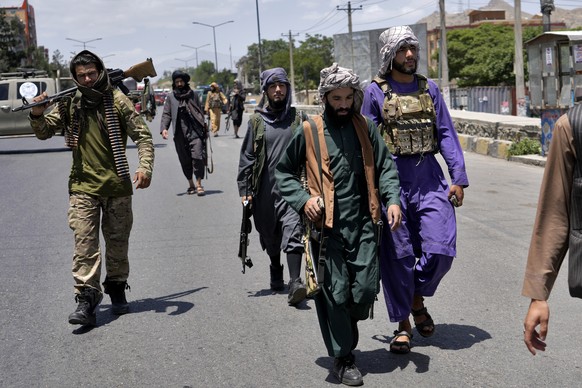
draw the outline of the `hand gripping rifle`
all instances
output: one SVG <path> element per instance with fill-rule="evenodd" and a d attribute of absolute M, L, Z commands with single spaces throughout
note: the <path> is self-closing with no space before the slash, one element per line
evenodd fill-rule
<path fill-rule="evenodd" d="M 241 259 L 242 265 L 242 273 L 245 274 L 245 266 L 251 268 L 253 264 L 250 257 L 247 254 L 247 250 L 249 243 L 249 238 L 248 236 L 252 229 L 251 220 L 250 222 L 251 212 L 251 204 L 248 199 L 246 199 L 243 202 L 243 209 L 240 236 L 238 257 Z M 247 175 L 247 191 L 247 198 L 248 198 L 248 182 L 249 180 Z"/>
<path fill-rule="evenodd" d="M 152 59 L 150 57 L 145 61 L 137 64 L 124 71 L 120 69 L 107 69 L 111 84 L 115 87 L 117 87 L 127 95 L 129 91 L 126 86 L 122 83 L 123 79 L 130 77 L 140 82 L 146 77 L 155 77 L 157 74 L 153 65 Z M 63 99 L 63 98 L 70 97 L 77 91 L 77 87 L 72 87 L 48 97 L 41 101 L 29 103 L 25 97 L 22 98 L 23 105 L 12 109 L 12 112 L 15 112 L 28 109 L 37 106 L 56 102 Z"/>

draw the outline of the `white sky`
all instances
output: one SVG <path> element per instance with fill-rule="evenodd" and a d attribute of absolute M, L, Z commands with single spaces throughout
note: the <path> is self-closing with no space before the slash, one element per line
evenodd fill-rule
<path fill-rule="evenodd" d="M 57 48 L 66 59 L 83 48 L 83 44 L 75 41 L 87 42 L 86 47 L 104 58 L 107 67 L 125 69 L 148 58 L 152 58 L 158 74 L 181 67 L 196 65 L 196 50 L 181 45 L 198 47 L 198 61 L 208 60 L 214 63 L 215 57 L 213 37 L 213 28 L 191 23 L 195 21 L 215 26 L 230 20 L 235 21 L 216 27 L 216 48 L 219 69 L 234 68 L 236 61 L 247 52 L 247 47 L 258 41 L 256 0 L 29 0 L 35 10 L 38 44 L 48 48 L 50 57 Z M 347 1 L 333 0 L 258 0 L 261 38 L 269 40 L 288 39 L 289 30 L 299 42 L 305 39 L 305 33 L 320 34 L 331 37 L 335 34 L 348 32 L 347 12 L 336 8 L 347 8 Z M 363 8 L 352 13 L 353 31 L 386 28 L 396 25 L 416 23 L 420 19 L 438 10 L 438 0 L 351 0 L 351 8 Z M 487 5 L 488 0 L 446 0 L 446 11 L 451 14 L 469 8 L 475 9 Z M 539 13 L 539 0 L 521 0 L 522 12 Z M 554 0 L 555 6 L 563 8 L 582 7 L 582 0 Z M 0 6 L 21 5 L 23 0 L 0 0 Z M 505 0 L 512 5 L 514 0 Z M 102 40 L 88 42 L 98 38 Z"/>

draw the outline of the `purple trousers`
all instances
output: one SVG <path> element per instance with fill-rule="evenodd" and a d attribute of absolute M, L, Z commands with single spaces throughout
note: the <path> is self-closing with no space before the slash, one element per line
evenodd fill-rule
<path fill-rule="evenodd" d="M 404 158 L 396 158 L 401 186 L 401 208 L 403 217 L 401 227 L 392 233 L 388 227 L 384 228 L 380 250 L 380 264 L 382 285 L 390 321 L 399 322 L 409 317 L 414 295 L 433 296 L 441 280 L 450 269 L 456 253 L 456 222 L 454 209 L 448 200 L 449 186 L 437 161 L 431 154 L 420 161 L 416 157 Z M 383 208 L 384 225 L 388 225 Z"/>

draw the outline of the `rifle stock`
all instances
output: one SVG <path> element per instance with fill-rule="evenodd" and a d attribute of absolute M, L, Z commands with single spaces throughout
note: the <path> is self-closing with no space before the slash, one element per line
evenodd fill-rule
<path fill-rule="evenodd" d="M 128 69 L 123 72 L 126 78 L 130 77 L 134 79 L 138 82 L 140 82 L 146 77 L 153 77 L 158 76 L 155 69 L 151 58 L 147 58 L 146 61 L 136 64 L 132 66 Z"/>

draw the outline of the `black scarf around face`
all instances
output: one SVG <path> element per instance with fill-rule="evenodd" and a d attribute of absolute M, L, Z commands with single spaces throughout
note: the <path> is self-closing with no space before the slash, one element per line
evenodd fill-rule
<path fill-rule="evenodd" d="M 180 115 L 181 108 L 185 108 L 189 114 L 184 117 L 179 117 L 178 120 L 182 119 L 188 122 L 192 120 L 195 122 L 190 122 L 192 129 L 196 131 L 199 137 L 204 141 L 205 139 L 205 117 L 193 91 L 189 88 L 184 88 L 182 89 L 175 89 L 173 93 L 178 102 L 178 114 Z"/>
<path fill-rule="evenodd" d="M 93 110 L 95 111 L 99 128 L 107 134 L 113 155 L 117 174 L 122 180 L 130 180 L 129 166 L 125 154 L 125 145 L 122 138 L 119 118 L 114 106 L 113 89 L 109 81 L 107 71 L 103 70 L 92 87 L 87 87 L 80 84 L 75 80 L 79 91 L 81 94 L 81 98 L 79 102 L 73 106 L 73 112 L 70 126 L 65 127 L 65 140 L 68 147 L 77 148 L 80 132 L 87 130 L 88 125 L 87 112 Z M 104 117 L 99 107 L 102 103 L 104 107 L 105 117 Z"/>

